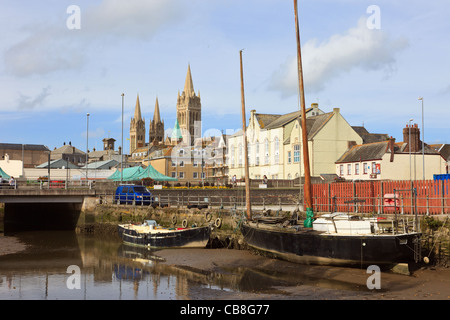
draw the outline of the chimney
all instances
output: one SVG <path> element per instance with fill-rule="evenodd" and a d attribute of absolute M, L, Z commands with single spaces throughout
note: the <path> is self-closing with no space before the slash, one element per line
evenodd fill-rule
<path fill-rule="evenodd" d="M 393 162 L 394 161 L 395 147 L 395 138 L 394 138 L 391 136 L 389 140 L 389 143 L 388 143 L 391 154 L 390 158 L 390 162 Z"/>
<path fill-rule="evenodd" d="M 410 152 L 415 153 L 421 150 L 420 129 L 419 129 L 417 124 L 410 125 L 409 127 L 408 123 L 405 128 L 403 130 L 403 142 L 407 144 L 407 148 L 405 148 L 405 152 Z"/>

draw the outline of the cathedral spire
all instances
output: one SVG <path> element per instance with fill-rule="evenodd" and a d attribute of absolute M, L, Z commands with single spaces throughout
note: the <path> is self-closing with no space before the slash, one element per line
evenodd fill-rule
<path fill-rule="evenodd" d="M 140 104 L 139 98 L 139 94 L 138 93 L 137 97 L 135 109 L 134 119 L 137 121 L 140 120 L 142 120 Z"/>
<path fill-rule="evenodd" d="M 156 101 L 155 105 L 154 116 L 153 120 L 155 123 L 155 124 L 161 121 L 159 106 L 158 98 L 156 96 Z"/>
<path fill-rule="evenodd" d="M 190 67 L 190 64 L 188 64 L 188 69 L 185 84 L 184 88 L 185 96 L 190 96 L 193 94 L 195 94 L 193 84 Z"/>

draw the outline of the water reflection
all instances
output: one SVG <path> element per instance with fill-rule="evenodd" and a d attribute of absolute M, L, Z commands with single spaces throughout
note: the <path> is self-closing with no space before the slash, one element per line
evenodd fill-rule
<path fill-rule="evenodd" d="M 16 235 L 21 241 L 29 246 L 26 251 L 0 256 L 0 299 L 149 299 L 153 300 L 168 299 L 197 299 L 192 294 L 194 288 L 204 288 L 236 292 L 260 292 L 283 293 L 277 287 L 309 284 L 346 290 L 359 290 L 352 284 L 336 281 L 331 281 L 299 275 L 286 274 L 254 268 L 237 268 L 211 272 L 190 267 L 164 264 L 164 259 L 158 256 L 158 251 L 123 244 L 119 239 L 81 235 L 71 232 L 25 232 Z M 80 275 L 68 273 L 67 268 L 73 265 L 78 266 L 81 271 Z M 80 282 L 80 289 L 70 289 L 69 283 L 75 279 Z"/>

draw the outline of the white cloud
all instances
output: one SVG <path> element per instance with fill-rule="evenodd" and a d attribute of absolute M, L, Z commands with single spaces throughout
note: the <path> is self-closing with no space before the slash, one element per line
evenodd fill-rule
<path fill-rule="evenodd" d="M 80 6 L 80 30 L 69 30 L 66 25 L 66 21 L 61 21 L 50 23 L 46 21 L 37 22 L 46 26 L 28 25 L 22 29 L 28 30 L 28 35 L 20 41 L 12 45 L 5 51 L 4 60 L 6 72 L 15 76 L 24 77 L 32 75 L 42 75 L 61 70 L 71 70 L 81 68 L 88 59 L 86 51 L 93 46 L 107 44 L 116 46 L 122 43 L 124 39 L 150 39 L 163 27 L 182 19 L 183 6 L 174 0 L 154 0 L 150 1 L 132 0 L 127 1 L 117 0 L 103 0 L 99 5 L 90 7 L 86 6 Z M 120 41 L 116 42 L 110 41 L 111 37 L 120 37 Z M 68 15 L 64 17 L 68 19 L 72 16 Z"/>
<path fill-rule="evenodd" d="M 84 59 L 80 50 L 76 50 L 60 30 L 50 27 L 40 28 L 21 41 L 10 47 L 5 53 L 4 58 L 5 68 L 6 72 L 21 77 L 28 76 L 34 74 L 44 74 L 59 70 L 64 70 L 78 68 L 82 65 Z"/>
<path fill-rule="evenodd" d="M 49 92 L 50 88 L 49 86 L 46 87 L 42 89 L 42 90 L 37 96 L 33 97 L 27 96 L 21 93 L 19 93 L 18 106 L 19 109 L 28 109 L 28 110 L 32 109 L 37 106 L 43 104 L 45 100 L 50 94 Z"/>
<path fill-rule="evenodd" d="M 134 0 L 122 1 L 124 0 L 104 0 L 101 4 L 87 11 L 85 22 L 81 22 L 81 29 L 89 34 L 105 36 L 107 35 L 122 36 L 147 39 L 151 37 L 162 27 L 170 24 L 182 19 L 185 5 L 175 0 L 154 0 L 150 1 Z"/>
<path fill-rule="evenodd" d="M 306 90 L 310 92 L 318 92 L 324 89 L 327 83 L 342 74 L 357 68 L 370 71 L 377 70 L 383 70 L 387 76 L 395 69 L 395 55 L 409 44 L 404 38 L 394 39 L 381 30 L 367 28 L 366 18 L 361 18 L 356 27 L 350 29 L 344 34 L 337 34 L 332 36 L 326 41 L 320 43 L 315 39 L 306 42 L 302 47 L 302 56 L 303 76 Z M 279 91 L 285 97 L 297 94 L 298 88 L 297 57 L 289 57 L 272 76 L 270 88 Z"/>

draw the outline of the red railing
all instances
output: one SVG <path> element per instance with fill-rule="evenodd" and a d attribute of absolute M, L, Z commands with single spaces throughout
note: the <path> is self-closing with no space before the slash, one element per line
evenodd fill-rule
<path fill-rule="evenodd" d="M 431 180 L 421 180 L 411 181 L 408 180 L 404 181 L 378 181 L 356 182 L 345 182 L 325 184 L 312 184 L 312 190 L 314 211 L 319 212 L 330 212 L 335 211 L 352 212 L 375 213 L 391 213 L 395 211 L 393 195 L 395 195 L 398 213 L 411 214 L 416 213 L 433 215 L 450 213 L 450 180 L 439 180 L 435 181 Z"/>

